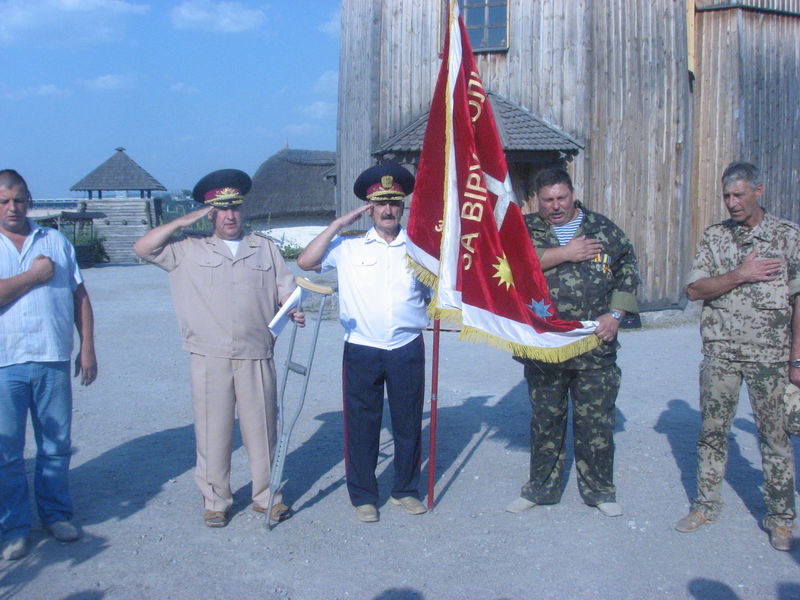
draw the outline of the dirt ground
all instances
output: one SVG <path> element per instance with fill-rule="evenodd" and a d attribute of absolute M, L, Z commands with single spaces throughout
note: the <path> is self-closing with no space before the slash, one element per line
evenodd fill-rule
<path fill-rule="evenodd" d="M 182 351 L 165 274 L 152 266 L 109 266 L 84 271 L 95 309 L 100 376 L 92 387 L 76 389 L 71 484 L 83 540 L 61 545 L 34 525 L 34 551 L 21 562 L 0 562 L 0 598 L 75 600 L 158 599 L 367 599 L 371 600 L 624 599 L 800 599 L 800 549 L 788 554 L 774 551 L 758 524 L 763 512 L 760 459 L 750 405 L 743 399 L 734 424 L 728 474 L 722 494 L 727 505 L 719 521 L 692 534 L 679 534 L 672 527 L 687 510 L 694 491 L 695 441 L 699 425 L 697 382 L 700 343 L 696 322 L 623 331 L 621 358 L 623 383 L 618 402 L 616 481 L 625 516 L 613 520 L 582 504 L 577 492 L 573 467 L 560 504 L 513 515 L 502 511 L 526 479 L 530 409 L 521 366 L 491 347 L 458 341 L 456 332 L 442 332 L 434 511 L 413 517 L 388 504 L 392 451 L 390 433 L 385 429 L 379 470 L 382 493 L 379 524 L 357 522 L 344 485 L 340 383 L 341 329 L 335 317 L 323 321 L 304 409 L 294 432 L 285 470 L 285 495 L 297 515 L 268 531 L 263 517 L 250 509 L 245 450 L 236 437 L 232 476 L 236 502 L 229 526 L 214 531 L 203 526 L 201 502 L 193 480 L 194 448 L 186 353 Z M 299 379 L 291 377 L 285 400 L 291 406 L 299 397 Z M 284 333 L 278 343 L 278 371 L 288 342 Z M 307 330 L 298 337 L 299 358 L 311 337 Z M 26 457 L 31 468 L 35 450 L 29 438 Z M 428 452 L 425 448 L 422 474 L 427 483 Z M 427 447 L 429 416 L 427 403 L 424 424 Z"/>

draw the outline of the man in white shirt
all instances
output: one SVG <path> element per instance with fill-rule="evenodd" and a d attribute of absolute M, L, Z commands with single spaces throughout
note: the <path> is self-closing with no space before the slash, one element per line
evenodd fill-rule
<path fill-rule="evenodd" d="M 353 192 L 367 204 L 336 219 L 312 241 L 298 258 L 297 263 L 304 270 L 326 271 L 337 268 L 340 302 L 340 320 L 345 330 L 343 369 L 346 473 L 348 491 L 358 519 L 363 522 L 379 521 L 376 473 L 385 387 L 388 397 L 394 441 L 394 483 L 389 502 L 402 507 L 408 514 L 421 514 L 427 511 L 419 498 L 422 411 L 424 400 L 425 358 L 422 331 L 429 322 L 425 311 L 430 290 L 416 279 L 406 265 L 406 234 L 401 225 L 404 197 L 413 191 L 414 177 L 398 164 L 386 163 L 366 169 L 356 181 Z M 338 236 L 341 230 L 353 224 L 366 212 L 374 224 L 362 237 Z"/>
<path fill-rule="evenodd" d="M 68 486 L 68 474 L 71 452 L 71 423 L 72 401 L 69 363 L 73 346 L 73 322 L 80 336 L 80 350 L 75 365 L 75 375 L 81 375 L 81 384 L 90 385 L 96 377 L 97 369 L 93 336 L 93 313 L 72 245 L 59 231 L 38 225 L 26 216 L 31 197 L 26 182 L 15 170 L 0 170 L 0 527 L 6 542 L 2 555 L 7 560 L 21 559 L 30 551 L 32 518 L 23 456 L 27 416 L 29 411 L 37 446 L 34 480 L 36 504 L 41 523 L 57 540 L 67 542 L 80 539 L 80 531 L 72 524 L 73 508 Z"/>

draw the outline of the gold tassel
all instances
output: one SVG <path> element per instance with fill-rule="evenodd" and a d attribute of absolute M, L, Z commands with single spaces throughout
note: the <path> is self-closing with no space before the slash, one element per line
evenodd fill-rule
<path fill-rule="evenodd" d="M 597 335 L 591 335 L 558 348 L 544 348 L 524 345 L 509 341 L 477 329 L 470 327 L 466 327 L 461 330 L 459 338 L 465 341 L 475 343 L 485 343 L 502 350 L 510 352 L 515 356 L 550 363 L 560 363 L 575 357 L 597 347 L 601 343 Z"/>
<path fill-rule="evenodd" d="M 560 347 L 554 348 L 546 348 L 519 344 L 471 327 L 461 328 L 459 339 L 473 343 L 484 343 L 511 353 L 517 357 L 536 360 L 549 363 L 560 363 L 589 351 L 600 345 L 600 339 L 595 335 L 590 335 Z M 447 323 L 460 326 L 462 322 L 462 311 L 455 309 L 444 309 L 436 307 L 435 297 L 427 307 L 427 314 L 432 319 L 438 319 Z M 438 277 L 406 255 L 407 265 L 417 279 L 425 285 L 432 288 L 435 294 Z"/>
<path fill-rule="evenodd" d="M 416 278 L 425 285 L 432 288 L 434 287 L 438 279 L 436 275 L 425 268 L 421 265 L 412 260 L 408 254 L 406 254 L 406 264 Z"/>

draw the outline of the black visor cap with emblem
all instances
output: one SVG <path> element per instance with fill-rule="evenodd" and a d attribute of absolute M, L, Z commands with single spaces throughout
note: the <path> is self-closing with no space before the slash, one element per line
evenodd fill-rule
<path fill-rule="evenodd" d="M 412 193 L 414 186 L 414 177 L 407 169 L 396 163 L 383 163 L 369 168 L 361 173 L 354 184 L 354 192 L 357 197 L 363 200 L 380 202 L 381 201 L 401 201 L 408 195 Z"/>
<path fill-rule="evenodd" d="M 250 191 L 252 183 L 251 178 L 245 172 L 235 169 L 222 169 L 210 173 L 202 178 L 195 186 L 192 193 L 193 199 L 197 202 L 223 209 L 243 204 L 244 196 Z"/>

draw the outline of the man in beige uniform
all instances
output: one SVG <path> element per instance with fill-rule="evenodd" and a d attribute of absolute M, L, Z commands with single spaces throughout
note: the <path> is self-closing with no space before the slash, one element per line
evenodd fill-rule
<path fill-rule="evenodd" d="M 204 500 L 204 523 L 211 528 L 227 525 L 227 511 L 231 506 L 230 471 L 233 425 L 237 409 L 242 438 L 247 451 L 252 480 L 253 509 L 263 513 L 269 505 L 269 478 L 276 445 L 276 392 L 273 341 L 268 325 L 280 305 L 295 288 L 294 279 L 272 241 L 259 234 L 243 234 L 241 205 L 252 184 L 249 176 L 241 171 L 226 169 L 208 174 L 194 188 L 193 197 L 205 207 L 153 229 L 135 243 L 134 249 L 137 255 L 169 272 L 172 293 L 185 349 L 191 353 L 190 360 L 197 457 L 196 480 Z M 201 237 L 172 236 L 203 218 L 208 218 L 214 225 L 213 235 Z M 278 522 L 290 517 L 290 510 L 276 495 L 271 517 Z M 302 326 L 303 313 L 294 313 L 293 319 Z"/>

